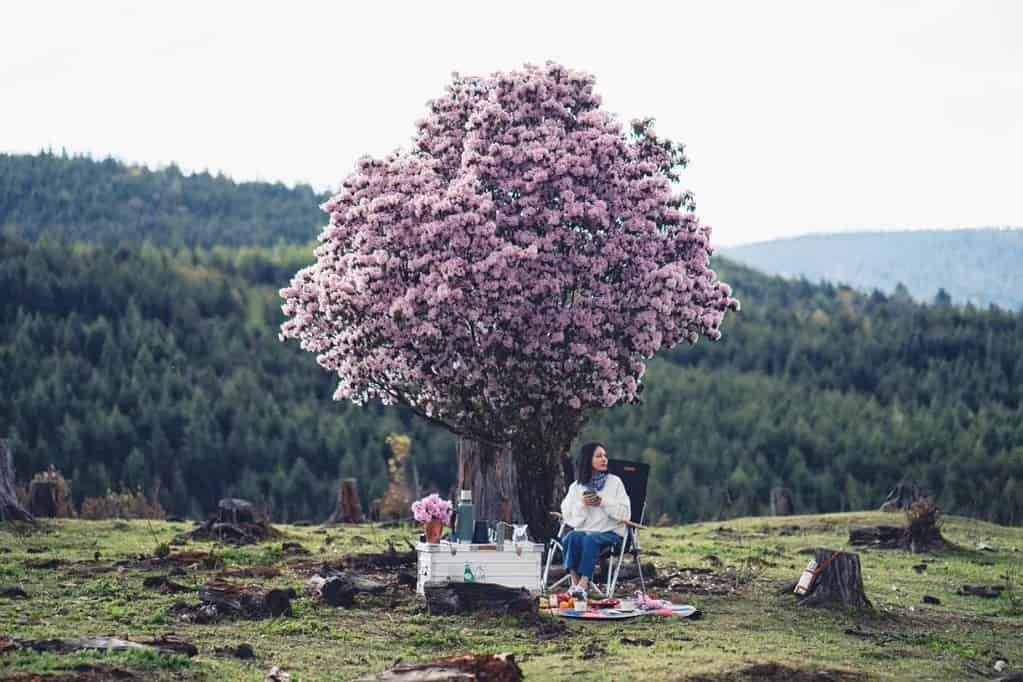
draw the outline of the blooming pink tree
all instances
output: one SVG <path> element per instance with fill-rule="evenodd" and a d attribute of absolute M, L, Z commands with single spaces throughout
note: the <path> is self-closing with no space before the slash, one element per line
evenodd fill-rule
<path fill-rule="evenodd" d="M 493 444 L 508 444 L 515 460 L 521 510 L 535 535 L 547 535 L 562 479 L 562 460 L 587 419 L 601 409 L 638 400 L 646 361 L 661 349 L 705 337 L 717 341 L 726 311 L 739 305 L 709 267 L 710 229 L 693 217 L 692 195 L 671 188 L 686 160 L 681 145 L 654 135 L 651 120 L 634 121 L 627 131 L 615 117 L 601 109 L 592 76 L 550 63 L 483 78 L 455 76 L 445 95 L 431 102 L 411 147 L 381 159 L 363 158 L 324 209 L 331 216 L 319 239 L 315 264 L 300 271 L 281 293 L 287 317 L 281 336 L 295 339 L 340 379 L 334 398 L 363 402 L 373 399 L 404 406 L 462 436 Z"/>

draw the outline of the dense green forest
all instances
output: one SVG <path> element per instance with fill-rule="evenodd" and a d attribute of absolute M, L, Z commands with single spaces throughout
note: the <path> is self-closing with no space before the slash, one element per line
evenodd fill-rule
<path fill-rule="evenodd" d="M 359 477 L 365 503 L 380 496 L 386 487 L 387 434 L 409 433 L 415 461 L 425 484 L 447 493 L 454 479 L 454 442 L 449 434 L 397 409 L 332 402 L 333 381 L 308 354 L 277 339 L 281 315 L 276 291 L 294 271 L 312 260 L 309 243 L 209 247 L 218 235 L 210 230 L 184 244 L 147 244 L 153 234 L 139 227 L 91 236 L 88 228 L 76 224 L 42 238 L 0 237 L 0 434 L 12 437 L 17 469 L 23 478 L 53 463 L 71 478 L 76 501 L 114 489 L 154 489 L 165 509 L 200 517 L 227 493 L 253 499 L 281 520 L 322 519 L 331 510 L 337 476 Z M 715 266 L 743 302 L 743 311 L 725 321 L 723 341 L 676 348 L 651 363 L 642 405 L 621 406 L 597 417 L 581 438 L 602 438 L 613 456 L 642 458 L 654 464 L 649 514 L 684 521 L 766 512 L 772 486 L 791 487 L 800 512 L 876 507 L 892 485 L 905 476 L 928 484 L 945 510 L 1016 524 L 1023 523 L 1023 316 L 995 309 L 917 304 L 902 295 L 860 294 L 851 289 L 769 277 L 720 259 Z M 205 177 L 213 206 L 235 206 L 237 184 Z M 73 166 L 86 160 L 56 160 Z M 111 162 L 88 162 L 101 169 Z"/>
<path fill-rule="evenodd" d="M 724 253 L 731 259 L 766 273 L 789 277 L 804 277 L 813 282 L 827 281 L 847 284 L 867 292 L 876 289 L 893 294 L 902 284 L 902 290 L 920 302 L 929 302 L 946 297 L 959 304 L 969 303 L 986 307 L 992 304 L 1017 312 L 1023 308 L 1023 229 L 987 228 L 980 229 L 822 234 L 774 240 L 728 248 Z"/>
<path fill-rule="evenodd" d="M 44 153 L 37 155 L 0 155 L 0 228 L 30 240 L 46 234 L 56 238 L 112 245 L 125 241 L 149 241 L 155 244 L 189 246 L 234 245 L 271 245 L 281 242 L 311 243 L 327 219 L 317 206 L 326 199 L 307 186 L 290 188 L 280 183 L 251 182 L 237 183 L 221 175 L 202 173 L 185 175 L 174 165 L 155 171 L 142 166 L 128 166 L 110 158 L 98 162 L 86 157 Z"/>

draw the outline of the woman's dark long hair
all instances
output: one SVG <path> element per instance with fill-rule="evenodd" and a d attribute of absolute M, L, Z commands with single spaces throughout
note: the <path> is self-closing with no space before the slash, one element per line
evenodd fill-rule
<path fill-rule="evenodd" d="M 590 483 L 593 474 L 592 461 L 593 456 L 597 448 L 603 448 L 606 450 L 605 446 L 599 442 L 590 442 L 581 447 L 576 457 L 575 464 L 575 477 L 577 482 L 582 485 Z"/>

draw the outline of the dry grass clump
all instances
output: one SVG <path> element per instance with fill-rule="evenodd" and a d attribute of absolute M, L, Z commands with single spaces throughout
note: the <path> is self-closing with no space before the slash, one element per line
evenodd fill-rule
<path fill-rule="evenodd" d="M 88 497 L 83 502 L 80 514 L 81 518 L 92 520 L 113 519 L 164 519 L 166 515 L 165 511 L 156 499 L 148 499 L 140 488 L 133 492 L 118 493 L 108 490 L 106 495 L 102 497 Z"/>

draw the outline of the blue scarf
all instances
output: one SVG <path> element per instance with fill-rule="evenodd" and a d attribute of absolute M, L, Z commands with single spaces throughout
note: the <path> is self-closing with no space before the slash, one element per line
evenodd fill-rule
<path fill-rule="evenodd" d="M 601 491 L 605 485 L 608 476 L 608 472 L 602 472 L 598 473 L 593 473 L 590 480 L 588 487 L 590 487 L 596 491 Z"/>

